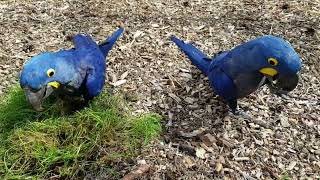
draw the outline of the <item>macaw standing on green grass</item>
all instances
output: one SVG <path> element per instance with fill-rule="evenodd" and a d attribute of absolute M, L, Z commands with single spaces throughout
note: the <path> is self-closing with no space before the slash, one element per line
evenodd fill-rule
<path fill-rule="evenodd" d="M 99 45 L 88 35 L 78 34 L 73 37 L 74 48 L 66 50 L 61 50 L 57 52 L 45 52 L 33 57 L 28 61 L 27 61 L 22 70 L 20 77 L 20 86 L 25 92 L 27 99 L 31 104 L 35 110 L 39 111 L 43 110 L 42 103 L 44 99 L 54 92 L 58 92 L 60 95 L 72 97 L 82 97 L 87 102 L 100 94 L 105 82 L 106 62 L 106 58 L 110 50 L 124 30 L 123 28 L 120 28 L 110 36 L 106 41 Z"/>
<path fill-rule="evenodd" d="M 192 45 L 172 36 L 171 39 L 188 57 L 194 65 L 201 70 L 204 74 L 208 76 L 211 85 L 215 92 L 226 101 L 234 114 L 237 114 L 237 99 L 245 97 L 253 92 L 266 83 L 270 88 L 272 92 L 278 94 L 284 94 L 295 89 L 298 83 L 298 73 L 301 68 L 301 61 L 298 55 L 288 42 L 280 38 L 270 35 L 266 35 L 240 45 L 230 50 L 219 53 L 211 59 L 209 57 Z"/>

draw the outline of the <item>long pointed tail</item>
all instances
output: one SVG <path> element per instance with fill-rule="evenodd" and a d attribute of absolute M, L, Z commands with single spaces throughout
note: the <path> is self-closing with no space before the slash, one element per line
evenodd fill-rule
<path fill-rule="evenodd" d="M 117 40 L 124 30 L 124 28 L 120 28 L 115 32 L 109 37 L 108 37 L 106 41 L 99 45 L 99 47 L 104 56 L 106 57 L 114 44 L 115 44 L 116 40 Z"/>
<path fill-rule="evenodd" d="M 171 36 L 171 40 L 187 55 L 194 65 L 196 65 L 198 69 L 199 69 L 206 75 L 207 75 L 211 59 L 206 56 L 205 54 L 195 47 L 193 45 L 186 43 L 183 41 L 179 39 L 174 36 Z"/>

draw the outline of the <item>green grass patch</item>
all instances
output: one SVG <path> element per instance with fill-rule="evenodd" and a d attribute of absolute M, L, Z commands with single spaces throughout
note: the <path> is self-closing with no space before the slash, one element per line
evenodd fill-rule
<path fill-rule="evenodd" d="M 288 173 L 289 172 L 284 171 L 284 173 L 283 171 L 280 177 L 280 180 L 290 180 L 291 179 Z"/>
<path fill-rule="evenodd" d="M 104 173 L 110 173 L 109 177 L 117 178 L 119 174 L 113 164 L 114 161 L 124 161 L 139 154 L 139 149 L 158 136 L 161 130 L 161 117 L 157 114 L 142 114 L 137 116 L 133 116 L 126 103 L 121 96 L 115 95 L 112 96 L 107 93 L 103 93 L 90 104 L 90 106 L 81 110 L 65 116 L 61 103 L 48 103 L 44 112 L 35 112 L 26 101 L 23 92 L 18 88 L 13 88 L 8 94 L 1 98 L 0 103 L 0 175 L 1 179 L 24 179 L 29 178 L 33 179 L 44 178 L 55 176 L 66 179 L 84 177 L 87 173 L 91 173 L 95 174 L 98 170 L 105 169 Z"/>

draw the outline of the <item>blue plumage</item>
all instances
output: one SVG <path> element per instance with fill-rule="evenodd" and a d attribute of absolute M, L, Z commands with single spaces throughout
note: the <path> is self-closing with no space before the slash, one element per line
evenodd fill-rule
<path fill-rule="evenodd" d="M 223 97 L 227 102 L 234 113 L 235 113 L 237 105 L 237 99 L 247 96 L 253 92 L 263 84 L 268 84 L 272 89 L 276 89 L 287 92 L 286 90 L 293 90 L 296 86 L 298 82 L 297 74 L 301 67 L 301 61 L 298 55 L 288 42 L 275 36 L 266 35 L 238 46 L 228 51 L 223 52 L 210 59 L 193 45 L 185 43 L 172 35 L 171 39 L 189 58 L 203 73 L 207 75 L 212 87 L 218 95 Z M 281 84 L 281 86 L 273 81 L 276 80 L 286 81 L 292 84 Z"/>
<path fill-rule="evenodd" d="M 20 86 L 25 90 L 27 98 L 36 110 L 42 110 L 41 104 L 43 100 L 50 95 L 53 91 L 57 91 L 60 95 L 75 96 L 81 96 L 87 101 L 100 94 L 104 85 L 105 79 L 106 65 L 105 61 L 108 54 L 114 44 L 123 31 L 123 28 L 119 28 L 116 32 L 109 37 L 106 41 L 99 45 L 88 35 L 78 34 L 73 37 L 74 48 L 67 50 L 61 50 L 57 52 L 46 52 L 38 55 L 30 59 L 23 67 L 20 77 Z"/>
<path fill-rule="evenodd" d="M 185 42 L 179 39 L 174 36 L 172 36 L 171 39 L 187 56 L 191 59 L 193 64 L 197 66 L 205 75 L 207 75 L 209 68 L 210 63 L 211 65 L 211 59 L 210 59 L 202 52 L 193 46 L 194 45 L 183 43 Z"/>

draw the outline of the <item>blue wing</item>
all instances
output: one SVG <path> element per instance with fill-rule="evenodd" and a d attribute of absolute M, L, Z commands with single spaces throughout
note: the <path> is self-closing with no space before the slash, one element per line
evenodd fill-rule
<path fill-rule="evenodd" d="M 96 47 L 97 45 L 95 41 L 88 35 L 80 34 L 78 34 L 73 37 L 73 42 L 76 50 L 77 49 L 87 49 L 91 47 Z"/>
<path fill-rule="evenodd" d="M 209 72 L 209 76 L 208 74 L 211 85 L 217 94 L 227 100 L 230 99 L 236 99 L 237 97 L 237 89 L 232 79 L 225 73 L 219 68 L 218 67 Z"/>
<path fill-rule="evenodd" d="M 91 100 L 94 97 L 98 96 L 101 92 L 103 88 L 105 80 L 105 68 L 101 67 L 96 67 L 92 69 L 90 69 L 87 71 L 86 82 L 85 87 L 86 85 L 85 99 Z"/>
<path fill-rule="evenodd" d="M 86 77 L 85 82 L 86 90 L 86 94 L 87 99 L 91 99 L 94 97 L 99 95 L 104 85 L 105 79 L 106 67 L 105 58 L 98 47 L 97 49 L 93 49 L 89 52 L 90 53 L 81 51 L 79 54 L 83 54 L 82 57 L 83 59 L 81 65 L 87 68 L 85 70 Z"/>
<path fill-rule="evenodd" d="M 264 80 L 263 79 L 263 75 L 255 72 L 251 72 L 253 73 L 242 73 L 237 75 L 234 79 L 234 84 L 236 85 L 238 92 L 237 97 L 240 98 L 244 97 L 250 94 L 256 90 L 259 86 L 265 84 Z M 263 84 L 260 84 L 261 83 Z"/>
<path fill-rule="evenodd" d="M 237 88 L 235 85 L 233 80 L 225 73 L 218 67 L 216 67 L 210 71 L 208 75 L 210 83 L 215 92 L 225 100 L 226 100 L 233 112 L 235 112 L 237 105 L 237 97 L 238 95 Z"/>
<path fill-rule="evenodd" d="M 68 53 L 72 52 L 75 57 L 73 61 L 79 72 L 84 79 L 78 82 L 82 84 L 78 86 L 84 87 L 81 89 L 81 93 L 83 93 L 85 99 L 89 100 L 98 95 L 101 91 L 103 87 L 105 78 L 105 71 L 106 67 L 105 63 L 105 59 L 99 48 L 97 44 L 89 35 L 82 34 L 78 34 L 73 37 L 74 49 L 65 52 Z"/>
<path fill-rule="evenodd" d="M 116 41 L 123 31 L 123 28 L 120 28 L 107 39 L 106 42 L 102 43 L 99 47 L 99 48 L 92 49 L 90 53 L 85 58 L 85 63 L 87 67 L 85 86 L 86 86 L 86 91 L 85 98 L 89 100 L 96 96 L 98 96 L 102 90 L 105 82 L 105 78 L 106 66 L 105 60 L 108 53 Z"/>

